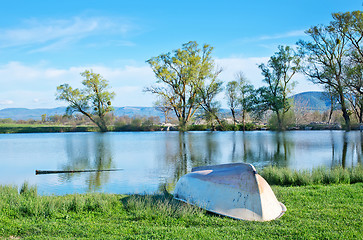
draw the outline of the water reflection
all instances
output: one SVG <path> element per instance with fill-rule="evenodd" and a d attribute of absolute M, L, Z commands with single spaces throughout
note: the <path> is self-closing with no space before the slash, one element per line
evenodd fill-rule
<path fill-rule="evenodd" d="M 61 169 L 66 171 L 92 169 L 97 170 L 110 169 L 113 167 L 112 162 L 112 152 L 110 140 L 106 134 L 100 133 L 93 133 L 95 134 L 73 135 L 69 135 L 66 139 L 66 143 L 67 163 L 62 166 Z M 84 174 L 86 184 L 89 191 L 94 191 L 98 190 L 109 181 L 110 172 L 93 172 Z M 69 182 L 80 176 L 79 173 L 68 173 L 59 175 L 60 181 L 67 181 Z"/>
<path fill-rule="evenodd" d="M 174 148 L 171 139 L 165 141 L 165 153 L 164 157 L 165 165 L 174 170 L 167 180 L 162 183 L 171 189 L 181 176 L 191 171 L 192 167 L 217 164 L 221 163 L 240 162 L 250 163 L 260 169 L 268 165 L 273 165 L 281 167 L 289 167 L 293 169 L 310 169 L 321 166 L 332 167 L 340 166 L 345 167 L 350 167 L 362 162 L 363 143 L 363 135 L 356 132 L 340 132 L 336 131 L 316 132 L 257 132 L 201 133 L 179 133 L 177 144 Z"/>
<path fill-rule="evenodd" d="M 338 166 L 349 167 L 362 164 L 363 140 L 363 133 L 356 131 L 347 132 L 339 131 L 294 131 L 281 133 L 265 131 L 249 132 L 189 132 L 185 133 L 171 132 L 155 132 L 105 133 L 29 134 L 18 134 L 0 135 L 0 184 L 21 184 L 25 181 L 38 185 L 39 192 L 61 194 L 90 191 L 99 191 L 119 193 L 152 192 L 173 186 L 181 176 L 191 171 L 193 167 L 235 162 L 242 162 L 251 163 L 259 170 L 268 165 L 285 166 L 294 169 L 311 169 L 323 166 L 328 168 Z M 58 170 L 111 169 L 109 168 L 123 168 L 122 172 L 103 172 L 34 176 L 34 169 Z"/>
<path fill-rule="evenodd" d="M 363 140 L 363 134 L 353 134 L 349 132 L 345 132 L 340 135 L 342 136 L 337 136 L 337 134 L 331 131 L 331 155 L 332 159 L 331 163 L 331 167 L 341 166 L 344 168 L 353 166 L 357 164 L 362 164 Z"/>

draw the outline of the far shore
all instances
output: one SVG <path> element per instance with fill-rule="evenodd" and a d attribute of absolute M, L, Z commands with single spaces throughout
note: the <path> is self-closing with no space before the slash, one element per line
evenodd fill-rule
<path fill-rule="evenodd" d="M 98 127 L 91 125 L 71 125 L 37 124 L 4 123 L 0 125 L 0 134 L 21 133 L 51 133 L 74 132 L 98 132 Z M 178 131 L 178 126 L 149 125 L 146 126 L 142 125 L 138 126 L 130 125 L 123 125 L 121 126 L 109 126 L 109 132 L 134 132 L 169 131 Z M 286 131 L 295 131 L 318 130 L 342 130 L 345 128 L 340 125 L 326 124 L 312 124 L 289 127 Z M 227 124 L 223 127 L 217 126 L 213 129 L 207 125 L 190 125 L 187 131 L 243 131 L 242 125 Z M 275 131 L 268 126 L 250 124 L 246 126 L 245 131 Z M 359 124 L 352 125 L 351 130 L 363 130 Z"/>

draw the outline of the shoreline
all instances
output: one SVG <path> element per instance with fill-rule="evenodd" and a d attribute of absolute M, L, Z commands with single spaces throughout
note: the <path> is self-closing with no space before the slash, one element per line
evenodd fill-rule
<path fill-rule="evenodd" d="M 98 132 L 98 128 L 96 126 L 84 125 L 79 126 L 61 125 L 25 124 L 0 124 L 0 134 L 25 133 L 52 133 L 75 132 Z M 121 128 L 117 128 L 114 126 L 110 126 L 109 132 L 146 132 L 169 131 L 178 131 L 177 127 L 166 127 L 158 125 L 148 126 L 143 126 L 137 127 L 127 125 Z M 333 125 L 301 125 L 303 126 L 292 127 L 284 131 L 310 131 L 333 130 L 337 130 L 346 131 L 339 126 Z M 193 132 L 194 131 L 203 131 L 210 132 L 211 130 L 205 125 L 191 125 L 187 131 Z M 225 129 L 217 128 L 216 132 L 221 131 L 235 131 L 242 132 L 241 127 L 236 127 L 232 125 L 228 125 Z M 246 131 L 276 131 L 267 127 L 255 126 L 245 130 Z M 352 127 L 351 131 L 361 131 L 358 125 Z"/>

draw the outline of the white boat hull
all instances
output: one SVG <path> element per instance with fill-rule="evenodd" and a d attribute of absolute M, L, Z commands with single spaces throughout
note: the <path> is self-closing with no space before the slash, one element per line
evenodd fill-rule
<path fill-rule="evenodd" d="M 256 221 L 268 221 L 281 217 L 286 210 L 285 206 L 277 200 L 272 190 L 268 184 L 261 176 L 257 174 L 255 169 L 251 164 L 238 163 L 234 164 L 226 164 L 211 166 L 200 167 L 193 169 L 191 173 L 185 175 L 177 182 L 174 192 L 174 198 L 202 208 L 212 212 L 233 218 L 238 219 Z"/>

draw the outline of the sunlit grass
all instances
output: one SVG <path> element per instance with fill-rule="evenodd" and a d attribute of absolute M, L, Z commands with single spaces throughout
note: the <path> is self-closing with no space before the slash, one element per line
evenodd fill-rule
<path fill-rule="evenodd" d="M 170 194 L 165 193 L 149 195 L 124 195 L 95 193 L 89 194 L 76 194 L 61 196 L 40 196 L 36 194 L 35 187 L 25 184 L 19 188 L 12 186 L 0 186 L 0 238 L 34 238 L 38 239 L 61 238 L 126 239 L 286 239 L 359 239 L 363 234 L 361 226 L 363 219 L 363 183 L 350 184 L 314 185 L 299 187 L 292 187 L 272 186 L 277 198 L 286 205 L 287 211 L 280 219 L 268 222 L 253 222 L 236 220 L 209 213 L 203 210 L 175 200 Z"/>
<path fill-rule="evenodd" d="M 8 124 L 0 124 L 0 133 L 45 133 L 66 132 L 90 132 L 95 131 L 98 129 L 94 126 L 82 125 L 77 126 L 69 125 L 64 125 L 32 124 L 16 124 L 10 123 Z"/>
<path fill-rule="evenodd" d="M 350 184 L 361 182 L 363 182 L 363 167 L 360 165 L 350 168 L 337 167 L 330 169 L 324 167 L 316 168 L 310 171 L 308 170 L 292 170 L 288 168 L 282 168 L 274 166 L 269 166 L 262 169 L 259 173 L 270 185 L 291 186 L 302 186 L 318 184 Z"/>

